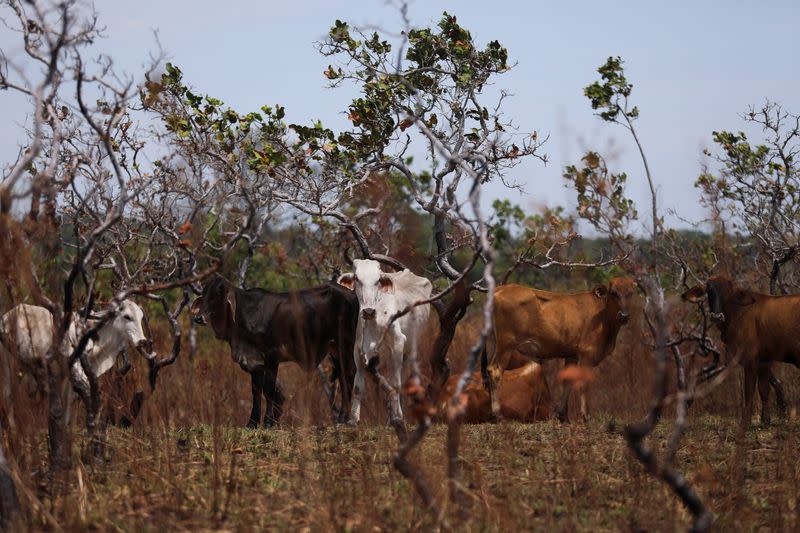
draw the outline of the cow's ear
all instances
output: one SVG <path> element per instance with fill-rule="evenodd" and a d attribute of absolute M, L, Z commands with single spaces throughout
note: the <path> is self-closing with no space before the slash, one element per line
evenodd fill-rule
<path fill-rule="evenodd" d="M 593 290 L 594 295 L 598 298 L 601 299 L 605 299 L 608 294 L 608 288 L 603 285 L 597 285 Z"/>
<path fill-rule="evenodd" d="M 693 303 L 698 303 L 702 301 L 706 298 L 706 287 L 702 285 L 697 285 L 684 292 L 682 295 L 682 299 Z"/>
<path fill-rule="evenodd" d="M 392 294 L 394 293 L 394 287 L 392 279 L 386 276 L 382 276 L 379 280 L 378 285 L 380 292 Z"/>
<path fill-rule="evenodd" d="M 190 315 L 195 316 L 199 314 L 201 309 L 202 302 L 203 296 L 199 296 L 193 300 L 190 306 Z"/>
<path fill-rule="evenodd" d="M 338 284 L 351 290 L 354 290 L 355 286 L 355 277 L 353 273 L 348 273 L 340 275 L 337 281 Z"/>

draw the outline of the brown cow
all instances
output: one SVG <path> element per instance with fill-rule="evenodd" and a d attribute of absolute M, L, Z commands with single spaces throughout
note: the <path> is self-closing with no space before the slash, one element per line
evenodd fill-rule
<path fill-rule="evenodd" d="M 546 419 L 550 417 L 552 401 L 550 391 L 545 378 L 542 366 L 537 363 L 528 361 L 524 366 L 506 371 L 502 376 L 499 387 L 499 394 L 502 416 L 507 419 L 527 422 Z M 464 389 L 467 399 L 466 411 L 463 419 L 465 423 L 483 423 L 491 421 L 490 396 L 481 379 L 480 373 L 476 372 Z M 440 393 L 438 404 L 441 412 L 445 412 L 447 402 L 455 391 L 460 374 L 449 377 Z"/>
<path fill-rule="evenodd" d="M 711 314 L 721 333 L 721 338 L 728 352 L 729 361 L 738 362 L 743 366 L 745 379 L 745 406 L 742 416 L 742 425 L 747 426 L 751 421 L 756 380 L 762 402 L 762 424 L 769 424 L 770 418 L 767 406 L 772 375 L 771 366 L 774 362 L 785 362 L 800 367 L 800 295 L 772 296 L 738 288 L 731 279 L 724 277 L 712 277 L 703 285 L 694 286 L 683 294 L 683 299 L 696 303 L 707 299 Z M 775 379 L 776 389 L 780 384 Z"/>
<path fill-rule="evenodd" d="M 636 290 L 636 283 L 628 278 L 618 277 L 612 279 L 608 286 L 597 286 L 591 291 L 569 294 L 561 294 L 515 285 L 503 285 L 495 291 L 494 333 L 494 349 L 485 350 L 482 362 L 482 370 L 491 396 L 492 412 L 495 417 L 501 416 L 501 406 L 496 390 L 502 374 L 515 351 L 530 359 L 539 361 L 556 358 L 564 358 L 567 365 L 596 366 L 614 349 L 619 328 L 629 321 L 629 303 Z M 564 387 L 558 416 L 563 422 L 568 420 L 569 388 Z M 586 418 L 586 392 L 581 392 L 581 415 Z"/>

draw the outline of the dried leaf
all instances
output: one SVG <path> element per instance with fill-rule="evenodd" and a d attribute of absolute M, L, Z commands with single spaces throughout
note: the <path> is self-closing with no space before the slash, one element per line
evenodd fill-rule
<path fill-rule="evenodd" d="M 575 390 L 581 390 L 596 379 L 596 372 L 590 368 L 571 365 L 565 368 L 558 373 L 557 380 L 561 383 L 565 383 Z"/>

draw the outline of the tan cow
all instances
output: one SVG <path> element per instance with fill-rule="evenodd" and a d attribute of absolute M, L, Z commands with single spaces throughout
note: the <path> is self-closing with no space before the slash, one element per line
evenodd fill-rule
<path fill-rule="evenodd" d="M 724 277 L 712 277 L 703 285 L 694 286 L 683 294 L 684 299 L 693 302 L 700 302 L 707 299 L 711 314 L 719 329 L 731 362 L 738 362 L 744 367 L 745 387 L 745 406 L 742 416 L 742 425 L 748 426 L 752 418 L 754 392 L 757 380 L 762 404 L 762 423 L 769 424 L 768 399 L 772 374 L 771 365 L 776 362 L 791 363 L 800 368 L 800 295 L 772 296 L 747 290 L 737 287 L 731 279 Z"/>
<path fill-rule="evenodd" d="M 482 369 L 490 394 L 493 417 L 502 416 L 501 403 L 497 391 L 501 377 L 515 351 L 531 360 L 540 361 L 562 357 L 568 365 L 594 367 L 613 351 L 619 330 L 629 319 L 629 304 L 636 291 L 636 283 L 628 278 L 618 277 L 612 279 L 607 287 L 600 285 L 589 291 L 570 294 L 555 293 L 516 285 L 503 285 L 495 291 L 494 342 L 484 353 Z M 568 420 L 569 388 L 563 389 L 558 418 Z M 582 417 L 586 418 L 586 398 L 583 390 L 580 395 Z"/>
<path fill-rule="evenodd" d="M 550 417 L 552 408 L 552 399 L 541 364 L 528 361 L 525 365 L 503 373 L 499 386 L 499 396 L 502 418 L 525 422 L 544 420 Z M 481 379 L 480 373 L 476 372 L 464 389 L 467 399 L 464 418 L 464 423 L 483 423 L 491 421 L 490 396 Z M 450 377 L 439 394 L 438 406 L 441 412 L 445 412 L 447 403 L 455 391 L 461 373 Z"/>

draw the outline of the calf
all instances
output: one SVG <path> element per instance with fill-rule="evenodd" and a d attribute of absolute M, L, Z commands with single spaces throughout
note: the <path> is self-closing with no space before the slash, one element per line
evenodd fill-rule
<path fill-rule="evenodd" d="M 636 291 L 636 283 L 628 278 L 613 278 L 607 287 L 601 285 L 590 291 L 571 294 L 561 294 L 515 285 L 503 285 L 495 291 L 494 332 L 494 349 L 485 350 L 482 359 L 482 371 L 490 394 L 492 414 L 498 418 L 501 414 L 501 404 L 497 391 L 501 376 L 514 352 L 534 361 L 563 357 L 567 364 L 589 367 L 596 366 L 613 351 L 619 329 L 629 321 L 629 303 Z M 558 417 L 564 421 L 568 420 L 569 389 L 564 387 Z M 585 392 L 580 392 L 582 418 L 587 417 Z"/>
<path fill-rule="evenodd" d="M 256 288 L 244 290 L 235 287 L 223 277 L 215 274 L 205 286 L 202 295 L 191 304 L 191 313 L 198 324 L 210 323 L 216 337 L 228 341 L 233 359 L 250 375 L 253 400 L 248 427 L 257 427 L 261 417 L 261 394 L 267 398 L 267 410 L 263 423 L 268 427 L 276 423 L 282 414 L 283 395 L 277 383 L 278 366 L 282 362 L 294 361 L 307 371 L 315 369 L 329 352 L 334 354 L 332 381 L 338 379 L 341 385 L 342 409 L 340 416 L 347 412 L 351 397 L 351 385 L 355 373 L 352 357 L 358 313 L 358 299 L 349 291 L 333 283 L 297 291 L 278 293 Z M 335 399 L 331 395 L 330 399 L 332 408 Z"/>
<path fill-rule="evenodd" d="M 394 273 L 381 272 L 379 262 L 372 260 L 353 260 L 354 272 L 341 275 L 338 283 L 356 292 L 361 311 L 358 320 L 354 357 L 357 369 L 354 386 L 354 394 L 349 423 L 355 425 L 360 420 L 360 407 L 364 392 L 365 371 L 369 361 L 376 356 L 388 364 L 389 372 L 388 382 L 399 392 L 402 384 L 404 361 L 410 357 L 417 359 L 419 338 L 427 322 L 430 310 L 430 304 L 417 306 L 389 326 L 389 321 L 395 313 L 418 301 L 424 301 L 430 297 L 432 289 L 431 281 L 414 274 L 407 269 Z M 389 418 L 403 419 L 398 394 L 394 400 Z"/>
<path fill-rule="evenodd" d="M 772 375 L 771 366 L 774 362 L 785 362 L 800 367 L 800 295 L 772 296 L 738 288 L 730 278 L 718 276 L 710 278 L 705 284 L 693 287 L 683 294 L 683 299 L 696 303 L 707 300 L 711 315 L 720 331 L 728 353 L 729 361 L 737 362 L 744 367 L 744 394 L 745 404 L 742 416 L 742 425 L 747 426 L 751 421 L 755 388 L 757 381 L 762 404 L 761 423 L 769 424 L 768 399 Z"/>
<path fill-rule="evenodd" d="M 500 405 L 500 412 L 503 418 L 517 421 L 528 422 L 546 419 L 550 417 L 552 401 L 550 391 L 545 378 L 542 365 L 529 361 L 523 366 L 504 372 L 500 380 L 498 393 Z M 490 396 L 481 379 L 480 373 L 476 372 L 464 389 L 467 401 L 463 422 L 468 423 L 484 423 L 492 420 Z M 455 391 L 460 375 L 453 375 L 448 379 L 439 395 L 438 407 L 440 412 L 445 412 L 447 404 Z"/>

